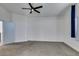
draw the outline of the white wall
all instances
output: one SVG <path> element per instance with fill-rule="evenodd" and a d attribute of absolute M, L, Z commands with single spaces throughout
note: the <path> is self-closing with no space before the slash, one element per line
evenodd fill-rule
<path fill-rule="evenodd" d="M 61 41 L 57 39 L 57 33 L 58 35 L 57 30 L 57 20 L 59 20 L 55 17 L 31 17 L 33 18 L 28 18 L 27 24 L 28 22 L 28 40 L 32 40 L 32 41 L 36 40 L 34 41 Z"/>
<path fill-rule="evenodd" d="M 17 43 L 19 40 L 19 42 L 22 41 L 28 41 L 26 40 L 33 41 L 52 41 L 61 42 L 60 39 L 59 40 L 57 36 L 58 36 L 57 28 L 58 24 L 57 26 L 58 22 L 57 23 L 58 19 L 57 17 L 28 17 L 16 14 L 13 14 L 12 19 L 12 21 L 16 23 L 16 36 L 15 34 Z"/>
<path fill-rule="evenodd" d="M 24 16 L 15 14 L 12 15 L 12 20 L 15 24 L 15 42 L 20 42 L 27 41 L 27 32 L 26 34 L 27 30 L 27 20 Z"/>
<path fill-rule="evenodd" d="M 57 30 L 58 24 L 57 26 L 58 22 L 58 18 L 56 17 L 28 17 L 16 14 L 8 12 L 6 9 L 0 6 L 0 20 L 11 21 L 13 21 L 14 22 L 16 26 L 15 30 L 15 34 L 16 38 L 15 39 L 14 38 L 15 42 L 20 42 L 29 40 L 34 41 L 57 41 L 61 42 L 57 36 L 59 36 Z"/>
<path fill-rule="evenodd" d="M 59 34 L 62 34 L 59 36 L 61 40 L 63 40 L 64 43 L 65 43 L 74 49 L 78 51 L 79 51 L 79 41 L 78 40 L 76 40 L 77 38 L 71 38 L 71 7 L 70 6 L 67 8 L 62 12 L 61 16 L 59 18 L 61 20 L 59 21 L 59 27 L 60 27 Z M 78 13 L 79 14 L 78 12 L 79 12 L 79 9 L 76 7 L 76 13 Z M 77 11 L 78 11 L 78 12 Z"/>
<path fill-rule="evenodd" d="M 71 18 L 71 7 L 70 6 L 66 8 L 58 18 L 60 19 L 59 21 L 59 25 L 58 29 L 60 27 L 59 33 L 60 35 L 60 39 L 64 40 L 64 41 L 69 39 L 71 36 L 71 20 L 70 22 Z"/>
<path fill-rule="evenodd" d="M 0 20 L 8 20 L 6 21 L 10 20 L 10 14 L 7 10 L 0 6 Z"/>
<path fill-rule="evenodd" d="M 76 40 L 79 41 L 79 4 L 76 4 L 76 13 L 77 25 L 77 33 L 76 31 L 77 36 Z"/>

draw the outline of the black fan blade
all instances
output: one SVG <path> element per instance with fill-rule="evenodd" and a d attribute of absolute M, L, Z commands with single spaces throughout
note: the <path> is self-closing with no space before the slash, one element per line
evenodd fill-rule
<path fill-rule="evenodd" d="M 40 13 L 38 10 L 34 9 L 34 11 L 37 11 L 35 12 Z"/>
<path fill-rule="evenodd" d="M 41 6 L 34 8 L 30 2 L 29 4 L 31 8 L 32 9 L 38 13 L 41 13 L 37 10 L 35 9 L 42 8 L 42 6 Z M 33 11 L 29 12 L 32 13 L 32 12 Z"/>
<path fill-rule="evenodd" d="M 32 10 L 30 8 L 23 8 L 21 9 L 25 9 Z"/>
<path fill-rule="evenodd" d="M 35 7 L 34 9 L 38 9 L 44 7 L 42 6 L 37 6 L 39 7 Z"/>
<path fill-rule="evenodd" d="M 29 3 L 30 6 L 33 10 L 33 7 L 31 3 Z"/>

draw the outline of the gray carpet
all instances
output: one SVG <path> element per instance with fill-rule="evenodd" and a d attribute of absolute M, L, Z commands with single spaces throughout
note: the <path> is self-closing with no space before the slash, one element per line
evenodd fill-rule
<path fill-rule="evenodd" d="M 3 56 L 78 56 L 79 54 L 79 53 L 74 50 L 65 44 L 64 43 L 60 43 L 48 42 L 25 42 L 21 43 L 16 43 L 5 45 L 0 47 L 0 55 Z"/>

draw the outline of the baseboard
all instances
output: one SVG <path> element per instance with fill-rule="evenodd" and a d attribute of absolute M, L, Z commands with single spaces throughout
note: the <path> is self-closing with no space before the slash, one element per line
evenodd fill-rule
<path fill-rule="evenodd" d="M 42 42 L 40 41 L 47 42 L 62 42 L 64 41 L 54 40 L 27 40 L 30 41 L 39 41 Z"/>
<path fill-rule="evenodd" d="M 65 41 L 64 42 L 64 43 L 71 47 L 73 49 L 77 51 L 78 53 L 79 51 L 79 45 L 75 44 L 75 42 Z"/>

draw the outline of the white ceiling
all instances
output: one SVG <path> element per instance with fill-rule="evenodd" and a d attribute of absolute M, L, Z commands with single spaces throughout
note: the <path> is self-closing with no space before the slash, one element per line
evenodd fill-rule
<path fill-rule="evenodd" d="M 11 12 L 23 15 L 28 16 L 55 16 L 59 14 L 61 14 L 59 13 L 65 9 L 63 8 L 65 8 L 71 4 L 63 3 L 37 3 L 33 4 L 35 3 L 31 4 L 35 7 L 42 5 L 43 5 L 43 8 L 38 9 L 40 12 L 40 14 L 37 13 L 33 11 L 33 13 L 31 14 L 28 13 L 31 11 L 27 10 L 23 10 L 20 8 L 25 7 L 29 8 L 29 5 L 26 3 L 0 3 L 0 5 L 10 12 Z"/>

